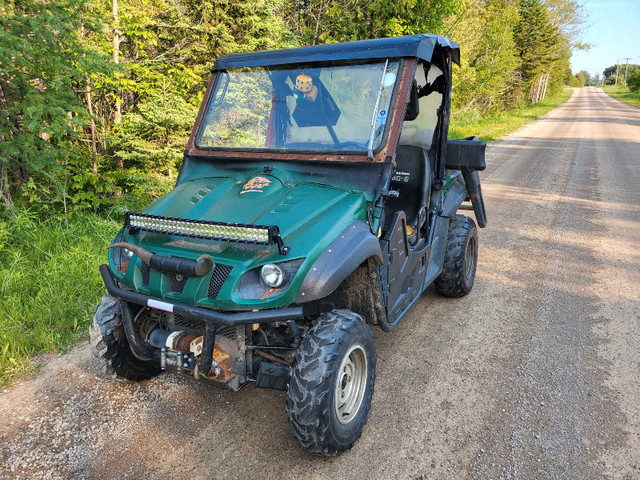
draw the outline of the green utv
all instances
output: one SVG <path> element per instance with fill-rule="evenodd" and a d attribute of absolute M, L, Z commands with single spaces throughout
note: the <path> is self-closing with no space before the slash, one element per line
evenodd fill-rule
<path fill-rule="evenodd" d="M 485 144 L 475 138 L 447 140 L 450 110 L 452 62 L 459 62 L 458 44 L 431 34 L 224 56 L 217 61 L 185 153 L 176 188 L 141 212 L 126 212 L 123 227 L 109 247 L 109 264 L 99 267 L 108 293 L 97 308 L 90 331 L 92 352 L 106 373 L 131 380 L 147 379 L 166 369 L 236 390 L 246 384 L 286 391 L 286 410 L 293 435 L 309 452 L 333 456 L 351 447 L 360 436 L 370 409 L 376 371 L 376 355 L 371 326 L 391 332 L 431 283 L 444 296 L 461 297 L 471 292 L 476 269 L 478 245 L 476 224 L 457 210 L 473 210 L 480 228 L 487 224 L 478 173 L 485 168 Z"/>

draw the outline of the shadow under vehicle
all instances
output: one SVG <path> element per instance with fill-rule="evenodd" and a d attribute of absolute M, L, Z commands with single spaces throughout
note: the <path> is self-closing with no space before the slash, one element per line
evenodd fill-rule
<path fill-rule="evenodd" d="M 469 293 L 473 285 L 479 248 L 475 221 L 457 212 L 471 209 L 480 228 L 487 225 L 478 172 L 484 169 L 484 143 L 475 139 L 447 140 L 450 110 L 452 64 L 459 61 L 459 47 L 453 41 L 429 34 L 350 43 L 223 56 L 217 60 L 188 145 L 175 189 L 140 212 L 126 212 L 123 227 L 109 247 L 109 264 L 99 267 L 108 293 L 98 306 L 90 330 L 92 353 L 107 373 L 131 380 L 147 379 L 166 369 L 206 382 L 237 389 L 252 381 L 258 387 L 287 390 L 286 407 L 292 433 L 302 446 L 316 454 L 335 455 L 351 447 L 360 436 L 369 412 L 376 374 L 376 355 L 372 327 L 392 332 L 430 283 L 444 296 L 459 297 Z"/>

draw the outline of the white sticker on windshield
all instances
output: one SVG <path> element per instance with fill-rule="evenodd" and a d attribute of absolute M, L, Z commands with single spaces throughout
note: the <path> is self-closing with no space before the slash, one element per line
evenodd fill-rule
<path fill-rule="evenodd" d="M 380 125 L 386 123 L 387 114 L 387 110 L 385 109 L 383 109 L 379 111 L 377 116 L 376 117 L 376 124 Z"/>

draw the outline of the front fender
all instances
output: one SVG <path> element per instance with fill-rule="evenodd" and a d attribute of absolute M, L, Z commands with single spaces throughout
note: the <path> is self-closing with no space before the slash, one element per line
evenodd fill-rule
<path fill-rule="evenodd" d="M 369 258 L 373 258 L 381 266 L 383 262 L 379 240 L 370 230 L 369 225 L 363 221 L 357 221 L 345 229 L 324 251 L 316 260 L 305 277 L 298 291 L 295 303 L 303 303 L 323 298 L 330 294 L 359 266 Z"/>

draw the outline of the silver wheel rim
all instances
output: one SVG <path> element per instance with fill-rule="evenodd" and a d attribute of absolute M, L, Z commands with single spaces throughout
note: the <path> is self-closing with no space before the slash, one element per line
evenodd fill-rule
<path fill-rule="evenodd" d="M 471 236 L 469 239 L 465 252 L 465 276 L 468 280 L 472 273 L 474 268 L 476 255 L 475 248 L 475 237 Z"/>
<path fill-rule="evenodd" d="M 367 380 L 367 358 L 363 347 L 359 345 L 354 345 L 348 352 L 343 359 L 339 369 L 335 388 L 334 401 L 336 415 L 341 424 L 345 425 L 350 423 L 356 416 L 361 406 L 366 388 Z"/>

